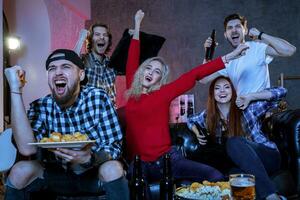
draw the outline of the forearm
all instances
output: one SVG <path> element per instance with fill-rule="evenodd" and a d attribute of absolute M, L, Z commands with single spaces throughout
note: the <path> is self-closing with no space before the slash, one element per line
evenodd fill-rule
<path fill-rule="evenodd" d="M 135 27 L 133 35 L 133 39 L 138 40 L 139 40 L 140 28 L 140 23 L 137 23 L 136 21 L 135 26 Z"/>
<path fill-rule="evenodd" d="M 81 50 L 87 35 L 87 30 L 83 29 L 80 31 L 80 32 L 78 40 L 75 45 L 74 48 L 74 52 L 76 52 L 79 56 L 81 51 Z"/>
<path fill-rule="evenodd" d="M 128 52 L 128 56 L 126 66 L 126 87 L 128 90 L 131 86 L 132 80 L 133 82 L 134 75 L 137 69 L 138 69 L 140 56 L 140 42 L 139 40 L 131 39 L 131 40 Z"/>
<path fill-rule="evenodd" d="M 275 57 L 277 53 L 278 56 L 286 57 L 291 56 L 296 52 L 296 47 L 291 44 L 285 40 L 284 40 L 280 38 L 269 35 L 265 33 L 264 32 L 261 36 L 261 41 L 269 45 L 276 53 L 275 52 Z M 267 50 L 267 55 L 274 56 L 274 53 L 272 53 L 272 49 Z"/>
<path fill-rule="evenodd" d="M 12 123 L 13 135 L 19 151 L 22 155 L 31 155 L 35 153 L 36 153 L 36 148 L 32 146 L 28 145 L 28 143 L 36 141 L 33 135 L 32 129 L 26 114 L 25 108 L 23 102 L 22 96 L 21 94 L 11 93 L 11 115 Z"/>
<path fill-rule="evenodd" d="M 270 100 L 272 97 L 272 93 L 270 91 L 266 90 L 263 91 L 254 93 L 250 93 L 246 95 L 249 97 L 250 101 L 265 100 Z"/>

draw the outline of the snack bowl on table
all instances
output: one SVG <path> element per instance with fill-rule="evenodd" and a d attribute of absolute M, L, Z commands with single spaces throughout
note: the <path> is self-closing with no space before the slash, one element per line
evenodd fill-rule
<path fill-rule="evenodd" d="M 186 186 L 177 188 L 175 194 L 175 199 L 180 200 L 230 200 L 231 198 L 230 191 L 230 187 L 228 182 L 220 182 L 212 183 L 214 182 L 203 181 L 203 183 L 202 184 L 197 182 L 192 183 L 190 186 Z"/>

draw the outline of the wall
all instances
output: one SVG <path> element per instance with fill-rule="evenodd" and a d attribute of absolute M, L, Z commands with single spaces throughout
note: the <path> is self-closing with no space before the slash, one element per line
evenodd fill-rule
<path fill-rule="evenodd" d="M 121 36 L 125 28 L 133 26 L 133 18 L 136 11 L 141 8 L 145 11 L 145 17 L 142 26 L 142 30 L 148 32 L 158 34 L 163 36 L 167 39 L 160 53 L 167 61 L 171 67 L 171 81 L 184 72 L 201 62 L 204 56 L 203 43 L 210 34 L 213 27 L 217 32 L 217 38 L 219 45 L 216 51 L 216 56 L 224 54 L 232 49 L 223 37 L 223 18 L 231 13 L 238 12 L 247 17 L 249 22 L 249 27 L 255 27 L 269 34 L 284 38 L 299 48 L 294 56 L 290 58 L 276 58 L 269 67 L 272 85 L 277 85 L 277 80 L 281 72 L 287 75 L 300 75 L 299 51 L 300 45 L 300 35 L 298 30 L 300 30 L 300 1 L 294 0 L 285 1 L 283 0 L 259 0 L 247 1 L 225 0 L 221 1 L 201 0 L 190 0 L 186 1 L 178 0 L 151 1 L 143 0 L 129 0 L 125 1 L 115 0 L 92 0 L 92 17 L 93 21 L 100 21 L 110 25 L 113 36 L 113 49 Z M 289 91 L 287 98 L 291 108 L 300 107 L 300 80 L 298 81 L 286 81 L 286 85 Z M 204 108 L 207 95 L 207 86 L 198 84 L 195 88 L 187 93 L 195 93 L 196 97 L 196 112 Z M 92 24 L 88 20 L 87 25 Z"/>
<path fill-rule="evenodd" d="M 84 21 L 90 18 L 90 0 L 78 0 L 74 1 L 68 0 L 28 0 L 24 1 L 14 0 L 4 0 L 4 12 L 7 17 L 10 29 L 10 33 L 19 36 L 22 42 L 22 47 L 21 51 L 15 54 L 11 54 L 11 65 L 17 64 L 23 66 L 26 71 L 26 75 L 27 83 L 24 89 L 23 97 L 26 108 L 28 108 L 30 102 L 49 93 L 49 92 L 45 67 L 45 61 L 50 52 L 57 48 L 73 48 L 77 40 L 79 30 L 84 27 Z"/>

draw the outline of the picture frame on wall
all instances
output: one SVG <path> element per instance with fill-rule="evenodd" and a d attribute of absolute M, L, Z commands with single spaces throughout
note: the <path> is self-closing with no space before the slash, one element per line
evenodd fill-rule
<path fill-rule="evenodd" d="M 181 95 L 174 99 L 171 103 L 169 111 L 170 113 L 170 123 L 186 123 L 189 116 L 193 115 L 194 113 L 195 108 L 194 107 L 194 94 L 183 94 L 185 95 Z"/>

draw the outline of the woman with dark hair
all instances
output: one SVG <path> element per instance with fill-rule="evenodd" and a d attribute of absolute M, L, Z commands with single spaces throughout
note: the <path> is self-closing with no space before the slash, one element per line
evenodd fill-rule
<path fill-rule="evenodd" d="M 184 74 L 171 83 L 166 84 L 169 72 L 168 67 L 163 59 L 159 57 L 150 58 L 145 61 L 139 66 L 140 45 L 139 36 L 140 25 L 143 18 L 144 14 L 140 9 L 135 16 L 135 30 L 130 44 L 126 69 L 126 77 L 128 93 L 128 101 L 125 107 L 127 153 L 130 160 L 136 155 L 140 155 L 144 174 L 148 180 L 157 180 L 161 178 L 162 158 L 166 153 L 170 153 L 172 166 L 173 176 L 176 178 L 188 178 L 192 180 L 199 181 L 208 180 L 213 181 L 222 179 L 223 175 L 215 169 L 209 166 L 200 163 L 185 159 L 181 153 L 176 148 L 172 148 L 169 127 L 169 107 L 172 100 L 190 89 L 194 86 L 196 81 L 218 70 L 224 68 L 224 62 L 227 62 L 240 56 L 247 46 L 241 46 L 234 51 L 209 63 L 199 66 Z"/>
<path fill-rule="evenodd" d="M 209 88 L 209 92 L 207 104 L 207 109 L 193 116 L 188 119 L 188 127 L 195 133 L 202 148 L 199 157 L 199 161 L 212 165 L 221 171 L 226 174 L 233 172 L 238 172 L 247 173 L 255 175 L 256 181 L 256 185 L 257 199 L 279 199 L 275 188 L 268 175 L 277 171 L 280 166 L 280 154 L 275 143 L 271 142 L 261 131 L 261 122 L 267 111 L 276 107 L 279 100 L 286 95 L 286 89 L 280 87 L 267 89 L 261 92 L 253 93 L 238 97 L 229 78 L 221 76 L 213 80 Z M 246 119 L 240 109 L 248 109 L 248 113 L 252 113 L 251 117 Z M 256 128 L 250 130 L 251 126 Z M 249 104 L 255 101 L 256 103 Z"/>

